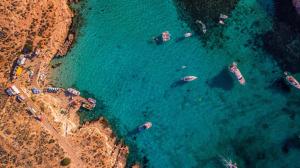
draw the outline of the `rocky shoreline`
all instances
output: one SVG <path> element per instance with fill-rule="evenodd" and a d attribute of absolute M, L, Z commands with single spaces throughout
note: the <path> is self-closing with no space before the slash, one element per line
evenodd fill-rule
<path fill-rule="evenodd" d="M 0 1 L 0 15 L 2 16 L 0 20 L 0 40 L 3 44 L 0 51 L 1 67 L 0 75 L 1 97 L 0 104 L 2 108 L 0 115 L 1 122 L 0 127 L 0 149 L 2 162 L 0 164 L 3 167 L 57 167 L 65 165 L 69 165 L 69 167 L 125 167 L 128 153 L 128 147 L 118 141 L 112 132 L 111 128 L 101 119 L 92 123 L 80 125 L 77 112 L 81 106 L 87 99 L 80 96 L 70 96 L 65 89 L 59 89 L 53 93 L 46 91 L 49 86 L 47 78 L 50 72 L 50 62 L 57 54 L 62 56 L 66 54 L 74 41 L 76 35 L 72 28 L 72 18 L 74 18 L 74 14 L 69 7 L 68 4 L 79 1 L 55 0 L 50 1 L 44 0 L 36 1 L 8 0 Z M 12 88 L 13 85 L 17 89 L 17 93 L 8 96 L 7 88 Z"/>

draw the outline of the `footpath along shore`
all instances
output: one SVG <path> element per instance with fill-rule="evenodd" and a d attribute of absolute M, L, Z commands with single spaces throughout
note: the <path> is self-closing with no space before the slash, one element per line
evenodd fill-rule
<path fill-rule="evenodd" d="M 74 3 L 66 0 L 54 0 L 50 1 L 46 0 L 32 1 L 12 0 L 4 0 L 0 2 L 0 40 L 3 44 L 0 51 L 0 63 L 1 67 L 0 76 L 1 98 L 0 104 L 2 109 L 0 113 L 1 124 L 0 125 L 1 148 L 5 154 L 0 157 L 1 160 L 7 161 L 0 163 L 1 166 L 9 166 L 18 167 L 22 166 L 41 167 L 50 166 L 55 167 L 66 163 L 60 161 L 70 159 L 70 167 L 125 167 L 126 163 L 126 159 L 129 151 L 127 146 L 117 140 L 108 124 L 102 118 L 97 121 L 80 125 L 77 112 L 84 103 L 88 107 L 94 107 L 93 103 L 84 98 L 69 91 L 49 85 L 48 77 L 51 69 L 49 65 L 52 59 L 57 55 L 62 56 L 66 54 L 75 38 L 75 32 L 70 32 L 74 15 L 72 11 L 69 7 L 69 3 Z M 20 138 L 20 142 L 15 140 Z M 15 142 L 10 146 L 10 142 Z M 19 153 L 13 151 L 20 151 Z"/>

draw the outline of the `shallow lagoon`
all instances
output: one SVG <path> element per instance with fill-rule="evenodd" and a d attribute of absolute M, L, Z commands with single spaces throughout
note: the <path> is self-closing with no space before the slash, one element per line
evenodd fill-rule
<path fill-rule="evenodd" d="M 87 119 L 96 118 L 103 115 L 107 118 L 120 137 L 124 138 L 131 148 L 130 162 L 138 160 L 149 167 L 222 167 L 219 156 L 227 157 L 236 161 L 240 167 L 297 167 L 300 163 L 298 158 L 300 145 L 299 139 L 293 137 L 299 133 L 300 122 L 298 114 L 300 104 L 299 93 L 296 89 L 286 90 L 281 90 L 276 81 L 282 76 L 282 72 L 274 61 L 261 47 L 258 35 L 272 28 L 271 17 L 265 12 L 265 8 L 254 0 L 241 1 L 225 24 L 222 37 L 216 36 L 210 46 L 218 45 L 218 47 L 205 47 L 198 36 L 178 42 L 174 39 L 183 36 L 184 32 L 191 31 L 178 17 L 173 1 L 153 0 L 138 1 L 114 0 L 109 1 L 99 0 L 89 0 L 83 14 L 85 21 L 76 44 L 67 57 L 63 59 L 63 65 L 55 70 L 55 80 L 59 78 L 57 84 L 66 87 L 74 86 L 86 94 L 91 94 L 99 101 L 95 112 L 83 114 Z M 246 86 L 241 86 L 226 69 L 232 61 L 236 61 L 247 82 Z M 165 44 L 157 46 L 149 41 L 154 36 L 166 30 L 171 32 L 173 40 Z M 151 121 L 154 126 L 149 130 L 134 136 L 127 134 L 146 121 Z M 195 81 L 183 85 L 175 83 L 186 75 L 194 75 L 200 77 Z M 181 70 L 182 64 L 188 67 Z"/>

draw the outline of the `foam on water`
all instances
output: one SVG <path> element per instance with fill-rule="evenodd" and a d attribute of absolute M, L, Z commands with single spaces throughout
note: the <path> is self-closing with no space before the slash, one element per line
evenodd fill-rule
<path fill-rule="evenodd" d="M 262 50 L 258 36 L 262 33 L 272 28 L 271 20 L 263 8 L 254 0 L 240 2 L 226 23 L 223 37 L 214 37 L 222 47 L 204 48 L 197 36 L 178 42 L 174 40 L 159 46 L 149 42 L 151 38 L 163 31 L 168 30 L 174 39 L 191 30 L 179 19 L 172 1 L 158 0 L 146 0 L 142 2 L 137 0 L 112 0 L 108 1 L 100 0 L 89 0 L 84 14 L 85 24 L 81 30 L 77 43 L 67 57 L 63 59 L 64 64 L 55 71 L 54 79 L 59 79 L 58 84 L 67 87 L 74 86 L 79 89 L 93 94 L 99 102 L 103 102 L 93 113 L 86 117 L 95 118 L 101 115 L 106 117 L 120 136 L 124 138 L 131 148 L 130 161 L 138 159 L 150 167 L 222 167 L 219 156 L 229 157 L 235 161 L 242 167 L 275 167 L 285 166 L 294 167 L 300 164 L 297 156 L 300 152 L 296 143 L 288 145 L 289 153 L 282 152 L 282 145 L 299 130 L 299 118 L 296 113 L 299 108 L 299 93 L 293 88 L 290 93 L 280 92 L 272 83 L 283 75 L 275 62 Z M 229 73 L 227 67 L 233 61 L 238 61 L 238 65 L 247 82 L 245 86 L 239 85 L 235 78 Z M 151 129 L 132 137 L 127 134 L 146 121 L 150 121 L 154 124 Z M 185 75 L 194 75 L 200 77 L 195 81 L 182 85 L 175 83 Z M 182 64 L 188 67 L 181 70 Z"/>

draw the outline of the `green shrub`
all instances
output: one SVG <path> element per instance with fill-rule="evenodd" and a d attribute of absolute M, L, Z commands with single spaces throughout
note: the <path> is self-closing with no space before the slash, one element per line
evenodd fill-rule
<path fill-rule="evenodd" d="M 70 164 L 71 163 L 71 159 L 67 157 L 65 158 L 63 160 L 62 159 L 60 163 L 62 166 L 66 166 Z"/>

